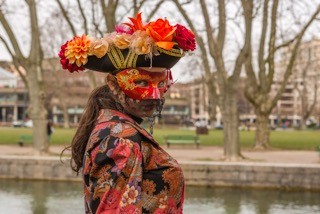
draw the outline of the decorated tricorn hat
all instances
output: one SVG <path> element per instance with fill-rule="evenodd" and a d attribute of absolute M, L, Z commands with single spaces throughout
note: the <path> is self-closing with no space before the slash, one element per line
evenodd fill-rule
<path fill-rule="evenodd" d="M 146 67 L 156 67 L 171 68 L 184 56 L 186 52 L 194 51 L 196 46 L 195 37 L 192 31 L 179 24 L 172 26 L 167 19 L 158 19 L 143 25 L 140 12 L 135 18 L 129 18 L 132 23 L 124 23 L 115 27 L 115 32 L 106 34 L 103 38 L 94 38 L 86 35 L 76 36 L 71 40 L 62 45 L 59 54 L 60 59 L 63 69 L 67 69 L 71 72 L 87 69 L 102 72 L 112 72 L 122 70 L 127 68 Z"/>

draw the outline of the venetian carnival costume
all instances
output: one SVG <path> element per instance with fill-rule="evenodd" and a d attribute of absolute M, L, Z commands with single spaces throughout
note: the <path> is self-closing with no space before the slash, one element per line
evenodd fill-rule
<path fill-rule="evenodd" d="M 110 98 L 107 108 L 101 107 L 90 136 L 85 146 L 82 164 L 82 169 L 84 184 L 85 206 L 86 213 L 182 213 L 184 197 L 184 180 L 182 170 L 176 161 L 166 151 L 162 149 L 149 132 L 140 126 L 142 119 L 125 110 L 128 105 L 146 100 L 154 101 L 158 107 L 163 105 L 163 95 L 173 83 L 170 69 L 188 52 L 194 50 L 196 45 L 194 34 L 183 26 L 178 24 L 172 27 L 167 19 L 160 19 L 143 25 L 140 12 L 135 18 L 130 18 L 131 22 L 116 26 L 115 32 L 105 35 L 102 39 L 92 38 L 85 35 L 74 38 L 63 45 L 59 54 L 62 67 L 72 72 L 87 69 L 106 73 L 106 85 L 104 97 L 99 98 L 95 101 L 102 103 Z M 142 80 L 145 85 L 138 84 Z M 146 110 L 151 109 L 145 105 Z"/>

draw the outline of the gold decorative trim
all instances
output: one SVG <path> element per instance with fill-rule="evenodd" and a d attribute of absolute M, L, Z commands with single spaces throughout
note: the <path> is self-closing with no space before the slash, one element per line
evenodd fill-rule
<path fill-rule="evenodd" d="M 123 67 L 124 61 L 124 57 L 120 49 L 116 47 L 112 47 L 111 46 L 110 51 L 107 52 L 109 58 L 112 63 L 117 70 L 122 69 Z"/>
<path fill-rule="evenodd" d="M 164 53 L 168 55 L 176 57 L 180 57 L 180 58 L 184 56 L 185 54 L 182 50 L 178 49 L 174 49 L 174 48 L 170 50 L 166 50 L 161 48 L 158 48 L 158 50 L 159 52 Z"/>
<path fill-rule="evenodd" d="M 139 55 L 135 53 L 133 52 L 135 51 L 130 50 L 125 58 L 122 52 L 122 50 L 114 46 L 112 46 L 107 53 L 108 56 L 115 69 L 119 70 L 127 68 L 135 68 L 137 63 L 137 60 Z M 182 50 L 178 49 L 165 50 L 165 49 L 160 48 L 156 49 L 161 53 L 180 58 L 184 56 L 185 54 Z M 150 59 L 151 61 L 152 64 L 152 59 Z"/>
<path fill-rule="evenodd" d="M 139 56 L 132 51 L 130 49 L 129 51 L 124 64 L 125 67 L 123 68 L 135 68 L 136 66 L 136 64 L 138 57 Z"/>
<path fill-rule="evenodd" d="M 121 50 L 121 49 L 118 48 L 113 46 L 110 49 L 107 53 L 109 58 L 111 62 L 117 70 L 119 70 L 132 67 L 136 67 L 137 59 L 138 59 L 138 55 L 133 52 L 130 49 L 125 59 L 124 56 Z"/>

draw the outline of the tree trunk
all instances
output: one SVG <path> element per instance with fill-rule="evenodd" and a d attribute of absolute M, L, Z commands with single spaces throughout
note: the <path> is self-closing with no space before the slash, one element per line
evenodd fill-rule
<path fill-rule="evenodd" d="M 65 93 L 63 91 L 63 87 L 60 79 L 59 80 L 59 77 L 56 78 L 57 84 L 57 88 L 59 100 L 61 104 L 63 115 L 63 127 L 66 128 L 70 128 L 70 124 L 68 112 L 68 109 L 66 101 L 67 99 Z"/>
<path fill-rule="evenodd" d="M 88 72 L 87 73 L 87 74 L 89 78 L 89 83 L 91 91 L 95 89 L 97 86 L 96 78 L 95 78 L 94 74 L 90 71 Z"/>
<path fill-rule="evenodd" d="M 257 127 L 254 143 L 254 147 L 252 148 L 258 150 L 263 149 L 270 148 L 269 139 L 270 134 L 269 123 L 269 114 L 265 114 L 260 112 L 256 112 L 256 129 Z"/>
<path fill-rule="evenodd" d="M 43 87 L 43 83 L 41 75 L 42 75 L 40 66 L 35 65 L 35 63 L 28 66 L 27 75 L 28 84 L 29 90 L 30 104 L 29 111 L 29 115 L 33 122 L 33 143 L 35 151 L 35 155 L 39 155 L 44 154 L 48 152 L 48 140 L 46 131 L 47 119 L 46 121 L 47 113 L 45 107 L 45 95 Z"/>
<path fill-rule="evenodd" d="M 236 91 L 233 89 L 229 89 L 229 90 L 225 92 L 224 96 L 221 98 L 223 99 L 222 103 L 223 107 L 222 109 L 223 119 L 223 123 L 224 129 L 223 127 L 224 137 L 224 151 L 225 159 L 231 161 L 236 161 L 242 159 L 242 157 L 240 153 L 239 134 L 238 129 L 238 121 L 237 100 Z"/>
<path fill-rule="evenodd" d="M 303 117 L 301 119 L 301 130 L 306 130 L 307 128 L 306 121 L 307 123 L 307 118 Z"/>
<path fill-rule="evenodd" d="M 62 105 L 63 115 L 64 122 L 63 123 L 63 127 L 66 128 L 70 128 L 70 124 L 68 110 L 67 105 L 63 103 Z"/>

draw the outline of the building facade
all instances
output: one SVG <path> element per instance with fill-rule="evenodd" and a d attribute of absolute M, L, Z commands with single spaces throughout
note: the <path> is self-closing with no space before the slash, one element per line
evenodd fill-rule
<path fill-rule="evenodd" d="M 315 102 L 315 107 L 307 122 L 308 124 L 313 123 L 319 123 L 320 119 L 320 98 L 316 102 L 315 98 L 319 97 L 320 91 L 320 39 L 315 38 L 309 41 L 301 43 L 296 58 L 293 68 L 292 73 L 284 92 L 276 107 L 272 113 L 278 117 L 280 122 L 287 121 L 289 125 L 296 127 L 301 126 L 301 119 L 303 112 L 307 110 L 303 108 L 302 98 L 305 98 L 305 104 L 308 108 Z M 281 53 L 281 60 L 276 65 L 277 72 L 276 77 L 277 83 L 275 87 L 280 87 L 280 84 L 283 80 L 285 69 L 291 56 L 290 46 Z"/>
<path fill-rule="evenodd" d="M 11 72 L 5 69 L 0 67 L 0 125 L 7 125 L 19 120 L 25 120 L 27 116 L 26 112 L 28 105 L 28 93 L 25 87 L 19 87 L 22 85 L 19 77 Z"/>

